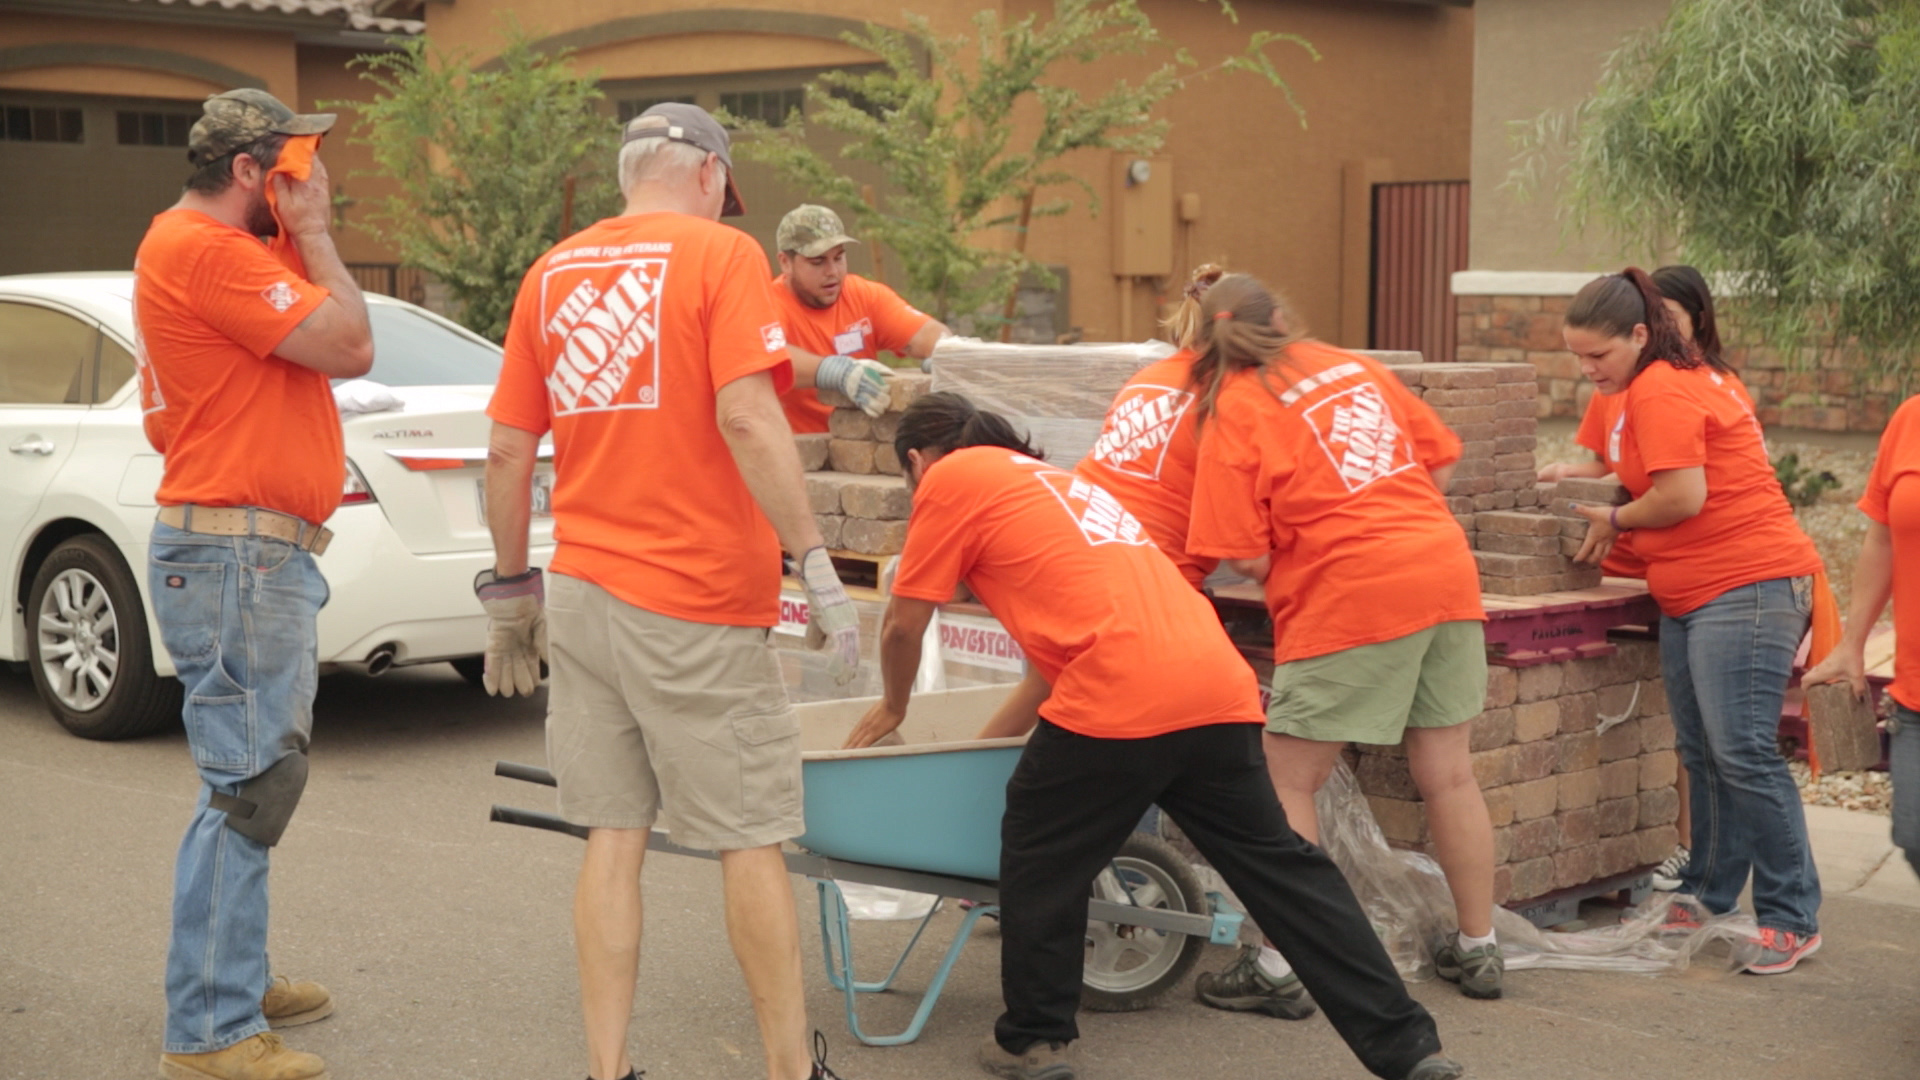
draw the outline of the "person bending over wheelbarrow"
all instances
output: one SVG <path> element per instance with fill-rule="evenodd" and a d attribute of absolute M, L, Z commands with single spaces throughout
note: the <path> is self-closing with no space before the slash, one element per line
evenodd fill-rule
<path fill-rule="evenodd" d="M 1159 803 L 1215 867 L 1291 964 L 1367 1070 L 1387 1080 L 1452 1080 L 1464 1070 L 1442 1054 L 1434 1019 L 1410 998 L 1345 879 L 1327 855 L 1291 830 L 1266 772 L 1256 682 L 1208 604 L 1110 493 L 1040 459 L 1001 416 L 976 409 L 963 395 L 935 392 L 905 410 L 894 441 L 915 496 L 908 534 L 881 634 L 884 698 L 864 716 L 847 741 L 849 749 L 871 745 L 903 723 L 928 621 L 962 579 L 1005 626 L 1044 679 L 1024 682 L 989 722 L 981 738 L 1033 734 L 1007 787 L 1000 870 L 1002 987 L 1006 1009 L 979 1054 L 986 1071 L 1013 1080 L 1072 1080 L 1089 889 L 1150 805 Z"/>

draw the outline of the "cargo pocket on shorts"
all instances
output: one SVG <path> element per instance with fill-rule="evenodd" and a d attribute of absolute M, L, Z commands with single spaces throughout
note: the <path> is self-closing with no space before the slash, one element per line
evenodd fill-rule
<path fill-rule="evenodd" d="M 798 817 L 800 809 L 800 762 L 798 717 L 789 705 L 772 710 L 762 709 L 737 713 L 728 717 L 738 744 L 741 775 L 740 825 L 743 832 L 776 824 L 785 819 Z"/>
<path fill-rule="evenodd" d="M 197 689 L 207 692 L 189 694 L 184 714 L 190 744 L 197 766 L 227 772 L 253 772 L 254 740 L 250 694 L 232 681 L 217 664 Z"/>

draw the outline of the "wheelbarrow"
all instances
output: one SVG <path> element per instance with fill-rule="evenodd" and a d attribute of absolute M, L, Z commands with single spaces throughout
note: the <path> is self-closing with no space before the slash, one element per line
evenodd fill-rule
<path fill-rule="evenodd" d="M 983 916 L 998 916 L 998 869 L 1005 786 L 1021 754 L 1024 738 L 920 743 L 850 751 L 826 750 L 803 753 L 806 830 L 784 854 L 789 872 L 807 877 L 816 887 L 826 978 L 844 996 L 849 1031 L 863 1043 L 876 1046 L 910 1043 L 920 1035 L 965 944 Z M 1147 1008 L 1182 980 L 1207 944 L 1236 942 L 1243 918 L 1219 893 L 1205 891 L 1189 860 L 1159 836 L 1136 830 L 1090 888 L 1083 1004 L 1096 1011 L 1128 1011 Z M 906 1029 L 894 1034 L 868 1034 L 859 1022 L 859 996 L 890 991 L 942 905 L 928 912 L 881 980 L 861 982 L 855 974 L 854 934 L 842 882 L 894 888 L 966 902 L 962 918 Z M 495 805 L 491 820 L 585 837 L 588 830 L 552 815 Z M 718 854 L 676 844 L 667 830 L 654 829 L 648 850 L 715 860 Z M 538 767 L 499 762 L 496 775 L 550 785 L 554 778 Z"/>

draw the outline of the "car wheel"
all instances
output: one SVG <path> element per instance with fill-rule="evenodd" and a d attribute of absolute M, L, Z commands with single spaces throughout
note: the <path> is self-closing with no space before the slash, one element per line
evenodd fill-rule
<path fill-rule="evenodd" d="M 36 572 L 28 594 L 29 667 L 38 692 L 60 724 L 77 737 L 102 740 L 125 739 L 178 725 L 181 721 L 182 687 L 176 679 L 159 677 L 154 670 L 148 626 L 136 581 L 114 545 L 101 535 L 90 534 L 73 537 L 56 547 Z"/>
<path fill-rule="evenodd" d="M 461 677 L 470 685 L 477 688 L 484 686 L 484 656 L 469 656 L 447 661 Z M 544 660 L 540 662 L 540 676 L 543 681 L 548 678 L 550 671 L 548 662 Z"/>

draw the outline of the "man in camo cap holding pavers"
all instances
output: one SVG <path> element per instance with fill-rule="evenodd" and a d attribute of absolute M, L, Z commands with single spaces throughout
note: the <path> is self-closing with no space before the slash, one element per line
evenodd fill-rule
<path fill-rule="evenodd" d="M 937 341 L 950 332 L 941 322 L 913 308 L 888 286 L 848 272 L 846 246 L 859 242 L 846 235 L 841 219 L 827 207 L 803 204 L 784 216 L 775 235 L 781 272 L 773 285 L 794 369 L 794 386 L 782 395 L 782 403 L 795 435 L 827 432 L 831 407 L 820 401 L 818 389 L 838 390 L 871 415 L 884 413 L 888 400 L 886 382 L 890 369 L 877 361 L 878 351 L 885 350 L 923 360 L 930 356 Z"/>

